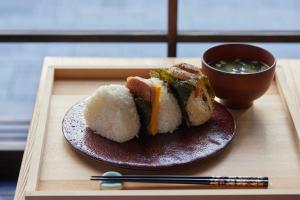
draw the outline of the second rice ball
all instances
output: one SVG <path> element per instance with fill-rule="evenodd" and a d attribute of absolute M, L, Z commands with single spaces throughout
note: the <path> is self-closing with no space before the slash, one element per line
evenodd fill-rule
<path fill-rule="evenodd" d="M 158 133 L 166 133 L 170 132 L 171 133 L 178 128 L 182 121 L 182 117 L 180 108 L 175 98 L 172 93 L 169 93 L 167 88 L 163 81 L 156 78 L 151 78 L 150 80 L 157 83 L 158 84 L 162 85 L 161 95 L 160 100 L 159 111 L 158 120 L 158 124 L 157 129 L 158 127 Z"/>

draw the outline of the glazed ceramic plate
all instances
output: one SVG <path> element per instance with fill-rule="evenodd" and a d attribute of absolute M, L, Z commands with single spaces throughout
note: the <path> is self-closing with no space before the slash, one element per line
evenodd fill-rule
<path fill-rule="evenodd" d="M 233 118 L 224 106 L 216 102 L 214 104 L 214 110 L 211 119 L 203 125 L 189 128 L 185 127 L 181 127 L 171 134 L 159 134 L 154 137 L 136 138 L 124 143 L 117 143 L 95 134 L 86 125 L 83 115 L 83 111 L 87 100 L 83 100 L 72 107 L 65 115 L 63 121 L 63 132 L 65 137 L 72 147 L 84 154 L 98 161 L 120 167 L 139 169 L 157 169 L 188 164 L 198 161 L 213 155 L 226 147 L 233 138 L 235 133 L 235 123 Z"/>

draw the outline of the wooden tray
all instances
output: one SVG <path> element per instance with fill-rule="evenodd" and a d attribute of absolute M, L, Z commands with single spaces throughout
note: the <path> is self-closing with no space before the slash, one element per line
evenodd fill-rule
<path fill-rule="evenodd" d="M 300 76 L 299 60 L 280 60 L 275 80 L 266 94 L 255 102 L 254 106 L 246 110 L 231 111 L 237 123 L 237 130 L 236 137 L 225 151 L 214 157 L 192 166 L 163 171 L 143 171 L 119 169 L 100 164 L 75 152 L 65 140 L 61 130 L 62 119 L 67 110 L 75 103 L 89 95 L 101 84 L 114 83 L 122 83 L 126 76 L 135 75 L 146 76 L 149 69 L 168 66 L 182 61 L 198 65 L 202 62 L 198 59 L 133 59 L 77 58 L 45 58 L 38 94 L 18 182 L 15 199 L 108 199 L 138 199 L 142 197 L 146 199 L 167 199 L 172 198 L 183 199 L 187 196 L 192 199 L 237 199 L 241 198 L 254 199 L 258 197 L 265 199 L 300 199 L 300 160 L 298 143 L 300 130 L 299 100 L 300 82 L 295 79 Z M 115 191 L 101 191 L 97 182 L 88 181 L 91 175 L 99 175 L 108 170 L 116 170 L 126 174 L 175 174 L 198 175 L 236 175 L 269 176 L 271 185 L 268 189 L 234 189 L 200 188 L 196 186 L 131 183 L 125 183 L 125 190 Z"/>

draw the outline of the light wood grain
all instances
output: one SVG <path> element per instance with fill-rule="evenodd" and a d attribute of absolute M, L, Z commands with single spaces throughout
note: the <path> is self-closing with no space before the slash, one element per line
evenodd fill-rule
<path fill-rule="evenodd" d="M 172 190 L 172 192 L 167 192 L 164 190 L 149 190 L 147 191 L 143 190 L 129 191 L 131 190 L 121 191 L 102 191 L 101 193 L 94 191 L 57 192 L 54 194 L 50 192 L 34 192 L 28 194 L 28 200 L 41 200 L 39 199 L 47 200 L 57 199 L 66 200 L 87 200 L 85 199 L 94 200 L 104 199 L 115 200 L 125 199 L 128 200 L 138 200 L 142 199 L 151 200 L 155 199 L 164 200 L 174 199 L 175 200 L 185 199 L 198 200 L 253 200 L 261 199 L 266 200 L 280 200 L 284 199 L 293 200 L 299 200 L 299 190 L 290 190 L 286 191 L 278 190 L 274 191 L 266 190 L 262 190 L 259 196 L 256 191 L 250 189 L 248 190 L 237 190 L 233 193 L 229 190 L 177 190 Z M 283 196 L 282 194 L 286 194 Z"/>
<path fill-rule="evenodd" d="M 65 140 L 61 131 L 62 118 L 68 109 L 74 104 L 87 96 L 102 84 L 117 83 L 123 83 L 126 77 L 132 74 L 145 76 L 150 69 L 171 65 L 178 62 L 200 63 L 200 59 L 112 59 L 106 58 L 102 59 L 96 58 L 47 58 L 44 65 L 35 110 L 21 169 L 15 199 L 23 199 L 26 193 L 26 199 L 50 199 L 54 196 L 58 199 L 98 199 L 105 199 L 109 196 L 115 199 L 129 198 L 134 195 L 136 199 L 145 194 L 150 198 L 166 199 L 171 197 L 177 199 L 181 199 L 186 195 L 192 198 L 215 199 L 227 198 L 234 199 L 244 198 L 251 199 L 258 196 L 265 199 L 272 199 L 284 196 L 290 199 L 300 198 L 300 159 L 297 144 L 297 130 L 294 125 L 294 119 L 289 110 L 293 109 L 289 101 L 285 104 L 285 96 L 279 94 L 275 80 L 266 94 L 255 102 L 253 106 L 247 110 L 231 111 L 237 123 L 237 132 L 236 137 L 227 149 L 218 155 L 190 167 L 182 167 L 178 169 L 155 171 L 140 171 L 119 169 L 98 163 L 75 152 Z M 130 183 L 125 184 L 126 191 L 104 191 L 98 190 L 98 183 L 87 180 L 92 175 L 97 175 L 109 170 L 116 170 L 126 174 L 178 174 L 201 175 L 238 175 L 269 176 L 271 183 L 270 188 L 265 190 L 217 189 L 211 189 L 183 186 Z M 49 73 L 49 69 L 55 69 L 55 71 Z M 282 89 L 283 82 L 279 85 Z"/>
<path fill-rule="evenodd" d="M 279 62 L 281 63 L 277 69 L 276 73 L 277 81 L 280 93 L 284 102 L 285 102 L 288 108 L 296 130 L 295 132 L 296 136 L 296 141 L 298 144 L 299 150 L 300 148 L 300 78 L 300 61 L 298 60 L 283 60 Z"/>
<path fill-rule="evenodd" d="M 29 187 L 31 191 L 32 190 L 36 190 L 38 180 L 39 172 L 40 156 L 42 152 L 42 148 L 43 141 L 43 136 L 45 132 L 45 127 L 47 120 L 47 114 L 49 103 L 49 98 L 51 94 L 52 89 L 52 85 L 54 74 L 54 70 L 52 67 L 48 66 L 46 60 L 43 65 L 37 97 L 30 127 L 27 139 L 27 143 L 26 145 L 18 180 L 18 182 L 15 194 L 15 199 L 23 199 L 26 191 Z M 39 137 L 39 133 L 42 137 Z M 38 144 L 38 141 L 42 143 Z M 36 148 L 33 146 L 36 145 Z"/>
<path fill-rule="evenodd" d="M 300 177 L 300 165 L 298 153 L 293 141 L 293 128 L 285 111 L 278 93 L 274 93 L 276 89 L 274 82 L 269 95 L 269 93 L 257 101 L 254 106 L 247 110 L 239 111 L 232 111 L 237 123 L 237 135 L 230 147 L 221 154 L 214 158 L 207 160 L 204 164 L 194 165 L 192 169 L 171 170 L 156 172 L 150 172 L 116 169 L 126 174 L 149 173 L 158 173 L 162 174 L 167 173 L 199 175 L 209 175 L 213 174 L 222 175 L 267 175 L 271 177 L 272 184 L 269 188 L 298 188 L 300 184 L 300 179 L 295 178 L 295 176 Z M 63 85 L 61 80 L 59 86 L 54 83 L 54 91 L 58 90 L 64 94 L 52 94 L 47 132 L 51 137 L 46 138 L 45 149 L 41 169 L 41 179 L 43 182 L 39 187 L 40 190 L 67 190 L 73 187 L 72 185 L 67 185 L 63 182 L 59 183 L 63 176 L 63 181 L 71 181 L 76 185 L 78 180 L 79 185 L 83 180 L 87 180 L 91 174 L 100 174 L 113 168 L 101 165 L 89 160 L 75 152 L 64 139 L 61 130 L 61 122 L 66 111 L 74 104 L 88 95 L 79 88 L 77 88 L 78 95 L 68 93 L 74 93 L 74 89 L 68 90 L 69 81 L 66 81 L 67 86 Z M 148 189 L 147 185 L 132 183 L 127 185 L 127 189 Z M 78 80 L 75 85 L 84 85 L 86 88 L 91 82 Z M 266 106 L 271 110 L 277 115 L 270 115 L 270 113 L 265 111 Z M 95 187 L 87 187 L 86 190 L 94 190 Z M 95 87 L 96 83 L 92 80 L 91 87 Z M 98 86 L 105 83 L 100 80 Z M 56 181 L 54 185 L 51 181 Z"/>

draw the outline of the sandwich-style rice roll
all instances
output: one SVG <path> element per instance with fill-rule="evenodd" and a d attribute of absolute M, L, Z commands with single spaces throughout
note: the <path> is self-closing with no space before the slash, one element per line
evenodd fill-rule
<path fill-rule="evenodd" d="M 195 96 L 195 91 L 193 91 L 189 97 L 185 107 L 189 121 L 190 125 L 195 126 L 200 125 L 204 123 L 210 119 L 212 112 L 212 102 L 207 100 L 205 100 L 209 98 L 204 93 L 200 94 L 197 96 Z"/>
<path fill-rule="evenodd" d="M 159 78 L 165 82 L 168 86 L 177 99 L 184 117 L 185 121 L 188 126 L 195 126 L 200 125 L 204 123 L 210 119 L 213 109 L 214 93 L 209 83 L 208 79 L 201 71 L 198 67 L 186 63 L 182 63 L 173 66 L 167 69 L 163 69 L 158 72 L 152 72 L 150 76 Z"/>
<path fill-rule="evenodd" d="M 142 127 L 142 133 L 153 136 L 159 133 L 165 133 L 172 132 L 180 125 L 182 120 L 181 113 L 179 106 L 175 98 L 168 90 L 164 82 L 156 78 L 146 79 L 139 77 L 128 77 L 126 84 L 130 91 L 134 96 L 135 101 L 139 114 Z"/>
<path fill-rule="evenodd" d="M 96 133 L 106 138 L 120 143 L 125 142 L 137 136 L 140 128 L 140 123 L 139 118 L 133 97 L 129 91 L 129 89 L 122 85 L 105 85 L 99 87 L 89 98 L 86 107 L 84 111 L 84 116 L 87 126 Z"/>

